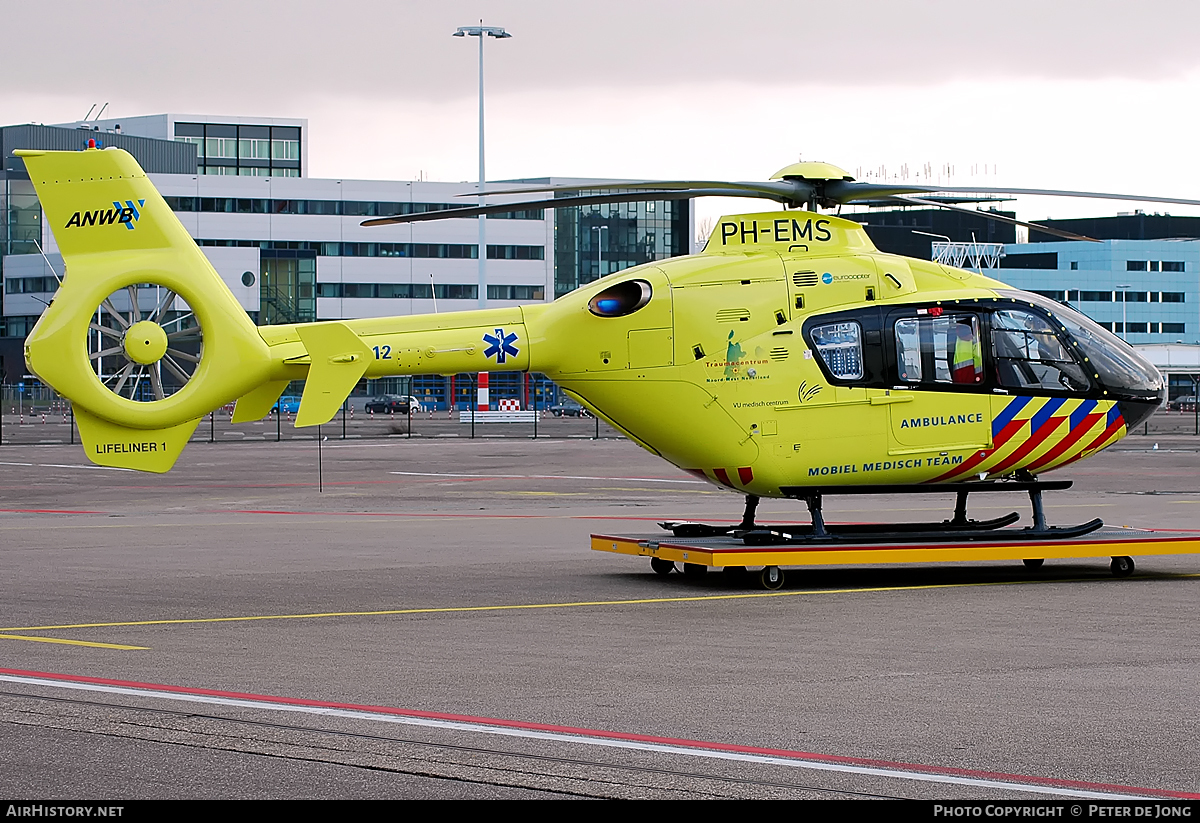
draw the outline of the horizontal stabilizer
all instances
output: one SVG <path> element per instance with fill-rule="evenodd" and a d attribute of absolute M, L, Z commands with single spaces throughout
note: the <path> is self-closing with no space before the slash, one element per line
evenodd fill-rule
<path fill-rule="evenodd" d="M 260 420 L 268 414 L 288 385 L 288 380 L 266 382 L 237 400 L 231 422 L 235 423 L 250 422 Z"/>
<path fill-rule="evenodd" d="M 89 413 L 80 406 L 75 406 L 74 414 L 87 457 L 97 465 L 160 473 L 165 473 L 171 469 L 199 423 L 200 417 L 172 427 L 156 429 L 135 429 L 112 423 Z"/>
<path fill-rule="evenodd" d="M 310 357 L 310 365 L 295 425 L 301 427 L 323 424 L 331 420 L 372 362 L 372 350 L 347 326 L 339 321 L 297 326 L 297 331 Z"/>

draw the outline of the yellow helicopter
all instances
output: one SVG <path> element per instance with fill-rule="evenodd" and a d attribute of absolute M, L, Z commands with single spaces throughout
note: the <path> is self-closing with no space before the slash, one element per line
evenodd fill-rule
<path fill-rule="evenodd" d="M 1164 399 L 1164 382 L 1154 366 L 1121 340 L 1072 309 L 976 273 L 878 252 L 860 225 L 818 209 L 863 200 L 933 203 L 911 195 L 962 190 L 856 183 L 842 169 L 823 163 L 795 163 L 763 183 L 628 181 L 602 192 L 367 220 L 364 226 L 473 215 L 496 211 L 713 195 L 775 198 L 789 210 L 721 218 L 702 253 L 631 268 L 595 281 L 551 303 L 451 313 L 256 327 L 129 153 L 112 149 L 72 152 L 20 150 L 69 272 L 25 344 L 28 368 L 72 402 L 87 457 L 97 464 L 164 473 L 171 468 L 203 415 L 235 399 L 234 422 L 261 419 L 292 380 L 306 380 L 296 426 L 325 424 L 363 377 L 494 371 L 540 371 L 632 441 L 697 476 L 746 496 L 745 514 L 737 527 L 665 522 L 678 535 L 733 534 L 753 543 L 908 535 L 915 540 L 1069 537 L 1099 528 L 1100 521 L 1060 529 L 1046 526 L 1040 492 L 1071 485 L 1038 481 L 1036 476 L 1103 450 L 1155 411 Z M 958 491 L 955 516 L 941 523 L 827 527 L 821 515 L 822 494 L 886 490 L 899 492 Z M 1028 490 L 1035 511 L 1032 529 L 1005 529 L 1018 515 L 978 522 L 965 516 L 968 492 Z M 804 499 L 813 525 L 789 529 L 759 527 L 754 508 L 763 496 Z M 138 309 L 137 288 L 158 287 L 162 298 L 148 315 Z M 194 326 L 166 319 L 179 298 L 188 304 Z M 148 381 L 154 399 L 143 403 L 123 394 Z M 95 365 L 102 356 L 124 364 L 102 378 Z M 129 291 L 131 312 L 119 312 L 110 296 Z M 183 385 L 175 394 L 163 391 L 163 371 Z M 1163 198 L 1021 190 L 1154 201 Z M 91 336 L 107 342 L 89 353 Z"/>

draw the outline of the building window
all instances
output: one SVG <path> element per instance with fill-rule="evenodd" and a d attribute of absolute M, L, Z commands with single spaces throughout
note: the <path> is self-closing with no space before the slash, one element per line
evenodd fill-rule
<path fill-rule="evenodd" d="M 239 139 L 239 155 L 241 159 L 253 159 L 266 160 L 270 159 L 270 141 L 266 139 Z"/>
<path fill-rule="evenodd" d="M 299 140 L 271 140 L 271 159 L 278 160 L 291 160 L 298 161 L 300 158 L 300 144 Z"/>
<path fill-rule="evenodd" d="M 1182 272 L 1185 270 L 1183 261 L 1162 261 L 1161 266 L 1163 272 Z"/>
<path fill-rule="evenodd" d="M 1161 292 L 1161 302 L 1166 303 L 1185 303 L 1185 293 L 1171 292 Z"/>
<path fill-rule="evenodd" d="M 25 294 L 42 294 L 55 292 L 59 286 L 56 278 L 51 276 L 41 277 L 9 278 L 5 283 L 5 290 L 8 295 Z"/>
<path fill-rule="evenodd" d="M 210 159 L 214 158 L 233 159 L 237 160 L 237 140 L 234 138 L 207 137 L 205 141 L 205 156 Z"/>
<path fill-rule="evenodd" d="M 544 220 L 544 211 L 540 209 L 530 209 L 518 211 L 488 214 L 485 218 L 492 219 L 536 220 Z"/>
<path fill-rule="evenodd" d="M 1149 267 L 1149 271 L 1155 272 L 1159 271 L 1159 267 L 1160 265 L 1159 261 L 1149 261 L 1148 265 Z"/>
<path fill-rule="evenodd" d="M 1071 261 L 1070 264 L 1070 270 L 1078 270 L 1078 261 Z"/>
<path fill-rule="evenodd" d="M 544 287 L 539 285 L 535 286 L 530 285 L 526 286 L 498 285 L 489 285 L 487 289 L 488 299 L 493 300 L 544 300 Z"/>
<path fill-rule="evenodd" d="M 1185 323 L 1169 323 L 1165 322 L 1161 324 L 1161 333 L 1168 334 L 1185 334 Z"/>
<path fill-rule="evenodd" d="M 1064 291 L 1050 290 L 1031 290 L 1032 292 L 1059 302 L 1063 302 L 1066 298 L 1066 294 Z"/>
<path fill-rule="evenodd" d="M 1078 299 L 1081 302 L 1113 302 L 1112 292 L 1106 291 L 1080 291 Z"/>
<path fill-rule="evenodd" d="M 487 245 L 487 259 L 525 260 L 544 260 L 544 246 L 497 245 Z"/>
<path fill-rule="evenodd" d="M 1125 324 L 1127 333 L 1147 333 L 1147 323 L 1143 322 L 1133 322 Z"/>
<path fill-rule="evenodd" d="M 1127 262 L 1127 271 L 1147 271 L 1148 267 L 1148 261 L 1137 261 L 1131 260 Z"/>

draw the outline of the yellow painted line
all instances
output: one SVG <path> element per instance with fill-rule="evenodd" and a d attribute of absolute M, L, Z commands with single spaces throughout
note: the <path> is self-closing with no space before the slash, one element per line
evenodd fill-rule
<path fill-rule="evenodd" d="M 59 644 L 74 645 L 88 647 L 121 650 L 148 650 L 148 647 L 104 643 L 57 638 L 0 634 L 0 639 L 17 640 L 23 640 Z"/>
<path fill-rule="evenodd" d="M 928 584 L 923 585 L 772 592 L 593 601 L 564 602 L 463 607 L 442 607 L 387 610 L 197 618 L 85 623 L 2 628 L 0 632 L 19 631 L 45 631 L 70 629 L 199 624 L 349 617 L 512 611 L 584 607 L 639 605 L 789 597 L 816 595 L 899 592 L 959 588 L 1081 582 L 1119 582 L 1115 579 L 1061 578 L 1062 579 L 998 581 L 975 583 Z M 1137 578 L 1143 580 L 1164 580 L 1200 577 L 1200 572 Z"/>

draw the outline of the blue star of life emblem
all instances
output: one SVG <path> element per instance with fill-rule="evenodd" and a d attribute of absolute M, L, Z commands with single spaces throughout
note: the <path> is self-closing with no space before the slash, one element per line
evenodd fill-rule
<path fill-rule="evenodd" d="M 514 344 L 518 337 L 515 332 L 505 333 L 502 328 L 497 328 L 494 335 L 490 334 L 484 334 L 482 340 L 490 345 L 484 352 L 485 357 L 490 359 L 495 356 L 497 364 L 504 364 L 507 356 L 517 357 L 519 350 Z"/>

